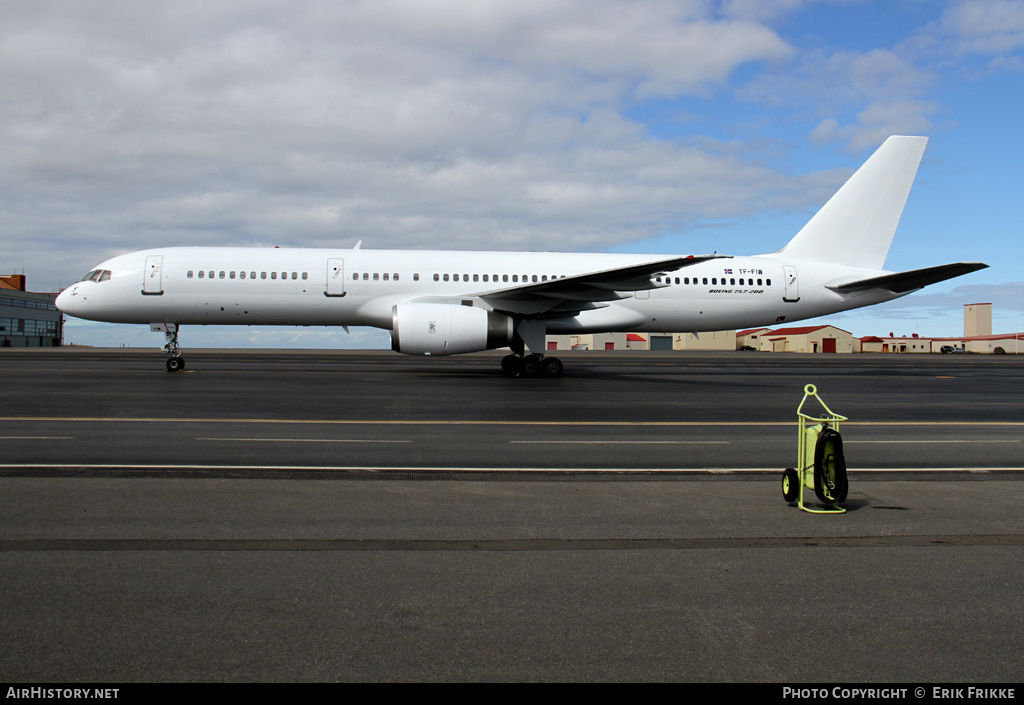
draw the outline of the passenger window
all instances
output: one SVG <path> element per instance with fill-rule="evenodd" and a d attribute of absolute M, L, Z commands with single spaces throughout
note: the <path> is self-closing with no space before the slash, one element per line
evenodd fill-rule
<path fill-rule="evenodd" d="M 439 281 L 439 274 L 435 273 L 433 276 L 433 280 L 436 282 Z"/>
<path fill-rule="evenodd" d="M 201 270 L 198 273 L 198 278 L 204 278 L 205 271 Z"/>
<path fill-rule="evenodd" d="M 277 278 L 277 273 L 278 272 L 274 271 L 270 273 L 270 277 L 272 280 L 276 280 Z"/>
<path fill-rule="evenodd" d="M 771 279 L 766 279 L 766 284 L 767 286 L 771 286 Z"/>
<path fill-rule="evenodd" d="M 478 274 L 474 274 L 473 276 L 473 280 L 474 282 L 478 282 L 479 280 L 479 276 Z"/>
<path fill-rule="evenodd" d="M 194 270 L 188 270 L 187 274 L 187 278 L 192 279 L 194 274 L 193 271 Z"/>
<path fill-rule="evenodd" d="M 451 279 L 450 278 L 449 274 L 445 273 L 443 276 L 443 280 L 446 282 L 447 282 Z"/>
<path fill-rule="evenodd" d="M 452 275 L 452 280 L 456 282 L 460 281 L 459 280 L 459 274 L 455 273 L 457 274 Z"/>
<path fill-rule="evenodd" d="M 302 275 L 302 279 L 304 280 L 308 280 L 308 272 L 303 272 Z"/>
<path fill-rule="evenodd" d="M 518 275 L 512 275 L 512 281 L 514 282 L 518 282 Z"/>
<path fill-rule="evenodd" d="M 383 276 L 383 280 L 385 281 L 389 281 L 389 273 L 384 273 Z"/>
<path fill-rule="evenodd" d="M 251 279 L 255 279 L 256 277 L 256 273 L 257 272 L 254 271 L 250 272 L 250 277 Z"/>
<path fill-rule="evenodd" d="M 236 278 L 236 273 L 233 269 L 229 274 L 229 278 L 233 280 L 234 279 Z"/>
<path fill-rule="evenodd" d="M 260 278 L 265 280 L 266 278 L 267 280 L 267 272 L 263 271 L 262 273 L 261 271 L 261 276 Z"/>
<path fill-rule="evenodd" d="M 247 274 L 245 271 L 241 271 L 239 274 L 239 278 L 241 279 L 245 279 L 247 278 Z"/>
<path fill-rule="evenodd" d="M 508 282 L 509 280 L 509 275 L 505 274 L 506 275 L 502 275 L 502 281 L 504 282 Z"/>
<path fill-rule="evenodd" d="M 730 285 L 735 285 L 735 278 L 730 278 Z"/>
<path fill-rule="evenodd" d="M 373 273 L 373 280 L 375 281 L 379 281 L 379 273 L 375 273 L 377 272 Z"/>
<path fill-rule="evenodd" d="M 415 281 L 419 281 L 419 277 L 420 277 L 419 273 L 414 273 L 413 276 L 413 280 Z"/>
<path fill-rule="evenodd" d="M 392 279 L 393 277 L 393 281 L 398 281 L 399 279 L 399 275 L 398 273 L 394 273 Z"/>
<path fill-rule="evenodd" d="M 703 278 L 703 284 L 706 285 L 708 284 L 708 280 L 705 276 L 705 278 Z"/>
<path fill-rule="evenodd" d="M 219 278 L 222 279 L 226 278 L 226 272 L 224 271 L 220 271 L 219 274 Z"/>
<path fill-rule="evenodd" d="M 369 273 L 362 273 L 362 278 L 364 281 L 368 281 L 369 279 Z"/>
<path fill-rule="evenodd" d="M 484 282 L 488 282 L 489 280 L 489 275 L 485 274 L 483 276 L 483 280 Z"/>

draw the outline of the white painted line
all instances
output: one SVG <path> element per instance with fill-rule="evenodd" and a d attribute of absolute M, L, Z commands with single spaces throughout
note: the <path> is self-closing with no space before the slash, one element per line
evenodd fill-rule
<path fill-rule="evenodd" d="M 1021 443 L 1021 440 L 989 440 L 966 439 L 962 440 L 857 440 L 843 441 L 847 444 L 908 444 L 912 443 L 921 444 L 937 444 L 941 443 L 950 444 L 975 443 L 991 444 L 996 443 Z"/>
<path fill-rule="evenodd" d="M 720 445 L 731 443 L 727 441 L 595 441 L 573 440 L 522 440 L 520 441 L 509 441 L 510 444 L 543 444 L 554 445 L 573 444 L 584 445 L 619 444 L 642 445 Z"/>
<path fill-rule="evenodd" d="M 392 444 L 399 443 L 411 443 L 411 440 L 384 440 L 362 439 L 315 439 L 293 438 L 251 438 L 211 437 L 202 437 L 194 439 L 201 441 L 228 441 L 254 443 L 264 442 L 269 443 L 379 443 L 381 444 L 386 443 Z"/>
<path fill-rule="evenodd" d="M 76 438 L 71 436 L 0 436 L 0 440 L 68 440 Z"/>

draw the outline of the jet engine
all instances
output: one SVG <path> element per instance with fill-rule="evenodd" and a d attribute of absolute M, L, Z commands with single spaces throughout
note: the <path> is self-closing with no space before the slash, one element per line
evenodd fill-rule
<path fill-rule="evenodd" d="M 513 322 L 510 317 L 480 308 L 459 305 L 435 303 L 410 303 L 393 306 L 392 350 L 402 353 L 416 355 L 449 355 L 473 352 L 497 348 L 509 345 L 513 337 Z"/>

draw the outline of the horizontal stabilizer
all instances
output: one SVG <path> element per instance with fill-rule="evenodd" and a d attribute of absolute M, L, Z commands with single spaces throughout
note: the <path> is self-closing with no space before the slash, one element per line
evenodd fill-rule
<path fill-rule="evenodd" d="M 906 293 L 936 283 L 986 268 L 989 266 L 979 262 L 962 262 L 885 275 L 834 285 L 827 285 L 827 288 L 840 293 L 850 293 L 873 289 L 882 289 L 898 294 Z"/>

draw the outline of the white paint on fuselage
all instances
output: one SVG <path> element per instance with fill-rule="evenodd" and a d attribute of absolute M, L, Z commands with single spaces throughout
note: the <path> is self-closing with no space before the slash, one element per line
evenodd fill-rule
<path fill-rule="evenodd" d="M 667 258 L 654 255 L 485 252 L 194 247 L 146 250 L 113 258 L 95 267 L 112 272 L 108 281 L 80 281 L 58 296 L 57 306 L 74 317 L 122 323 L 173 322 L 186 325 L 211 324 L 366 326 L 391 329 L 393 305 L 425 297 L 474 299 L 474 305 L 484 306 L 479 295 L 554 278 L 613 269 Z M 548 320 L 548 333 L 620 331 L 669 332 L 724 330 L 791 322 L 898 298 L 881 290 L 842 295 L 825 288 L 824 284 L 843 279 L 861 279 L 885 272 L 826 263 L 793 261 L 776 254 L 711 260 L 668 273 L 665 286 L 622 299 L 571 318 Z M 800 301 L 784 301 L 783 265 L 795 266 L 799 279 Z M 148 258 L 162 257 L 158 294 L 143 294 Z M 328 296 L 329 261 L 343 260 L 342 295 Z M 338 293 L 337 280 L 331 286 Z"/>

